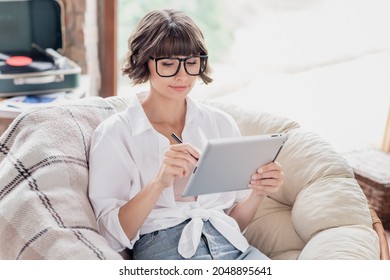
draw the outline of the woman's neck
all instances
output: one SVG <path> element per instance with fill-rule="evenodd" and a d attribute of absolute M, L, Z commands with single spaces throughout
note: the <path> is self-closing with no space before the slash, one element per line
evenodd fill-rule
<path fill-rule="evenodd" d="M 155 129 L 162 134 L 168 137 L 173 132 L 181 136 L 182 131 L 184 127 L 186 114 L 186 100 L 175 100 L 169 99 L 159 96 L 154 96 L 149 94 L 142 103 L 143 108 L 149 120 Z"/>

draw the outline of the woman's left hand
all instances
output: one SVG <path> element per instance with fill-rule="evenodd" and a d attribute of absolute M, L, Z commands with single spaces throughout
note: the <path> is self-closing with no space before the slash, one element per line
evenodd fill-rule
<path fill-rule="evenodd" d="M 283 184 L 284 178 L 284 174 L 281 165 L 277 162 L 273 162 L 263 166 L 258 169 L 256 173 L 253 174 L 250 181 L 249 186 L 257 196 L 267 196 L 277 192 Z"/>

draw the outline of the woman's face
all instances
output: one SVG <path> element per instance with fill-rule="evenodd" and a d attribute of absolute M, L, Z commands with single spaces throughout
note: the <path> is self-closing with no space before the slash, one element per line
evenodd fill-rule
<path fill-rule="evenodd" d="M 186 97 L 190 92 L 193 88 L 196 82 L 198 76 L 191 76 L 185 71 L 183 62 L 180 62 L 180 68 L 179 72 L 175 75 L 171 77 L 162 77 L 157 73 L 156 64 L 154 60 L 150 59 L 148 63 L 149 71 L 150 73 L 149 80 L 151 88 L 151 92 L 160 94 L 171 99 L 182 99 Z M 185 56 L 174 56 L 180 58 L 185 58 Z M 162 69 L 159 69 L 160 74 Z"/>

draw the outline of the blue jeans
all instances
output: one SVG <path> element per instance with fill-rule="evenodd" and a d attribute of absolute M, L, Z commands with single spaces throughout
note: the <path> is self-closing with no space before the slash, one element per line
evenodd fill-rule
<path fill-rule="evenodd" d="M 178 244 L 184 226 L 190 221 L 188 220 L 178 225 L 170 228 L 169 228 L 142 235 L 133 248 L 133 258 L 136 260 L 175 260 L 184 259 L 178 252 Z M 203 227 L 203 233 L 201 237 L 199 245 L 195 254 L 190 258 L 193 260 L 210 260 L 214 259 L 219 260 L 265 260 L 270 259 L 254 247 L 250 246 L 245 252 L 241 252 L 232 245 L 214 228 L 210 222 L 206 221 Z"/>

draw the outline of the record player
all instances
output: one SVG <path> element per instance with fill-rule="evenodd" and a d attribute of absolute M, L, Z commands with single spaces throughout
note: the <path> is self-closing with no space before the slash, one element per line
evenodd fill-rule
<path fill-rule="evenodd" d="M 28 95 L 67 91 L 71 91 L 79 86 L 79 82 L 81 70 L 79 66 L 74 62 L 61 54 L 64 43 L 64 38 L 62 33 L 63 27 L 63 4 L 58 0 L 0 0 L 0 97 L 6 97 L 22 95 Z"/>

